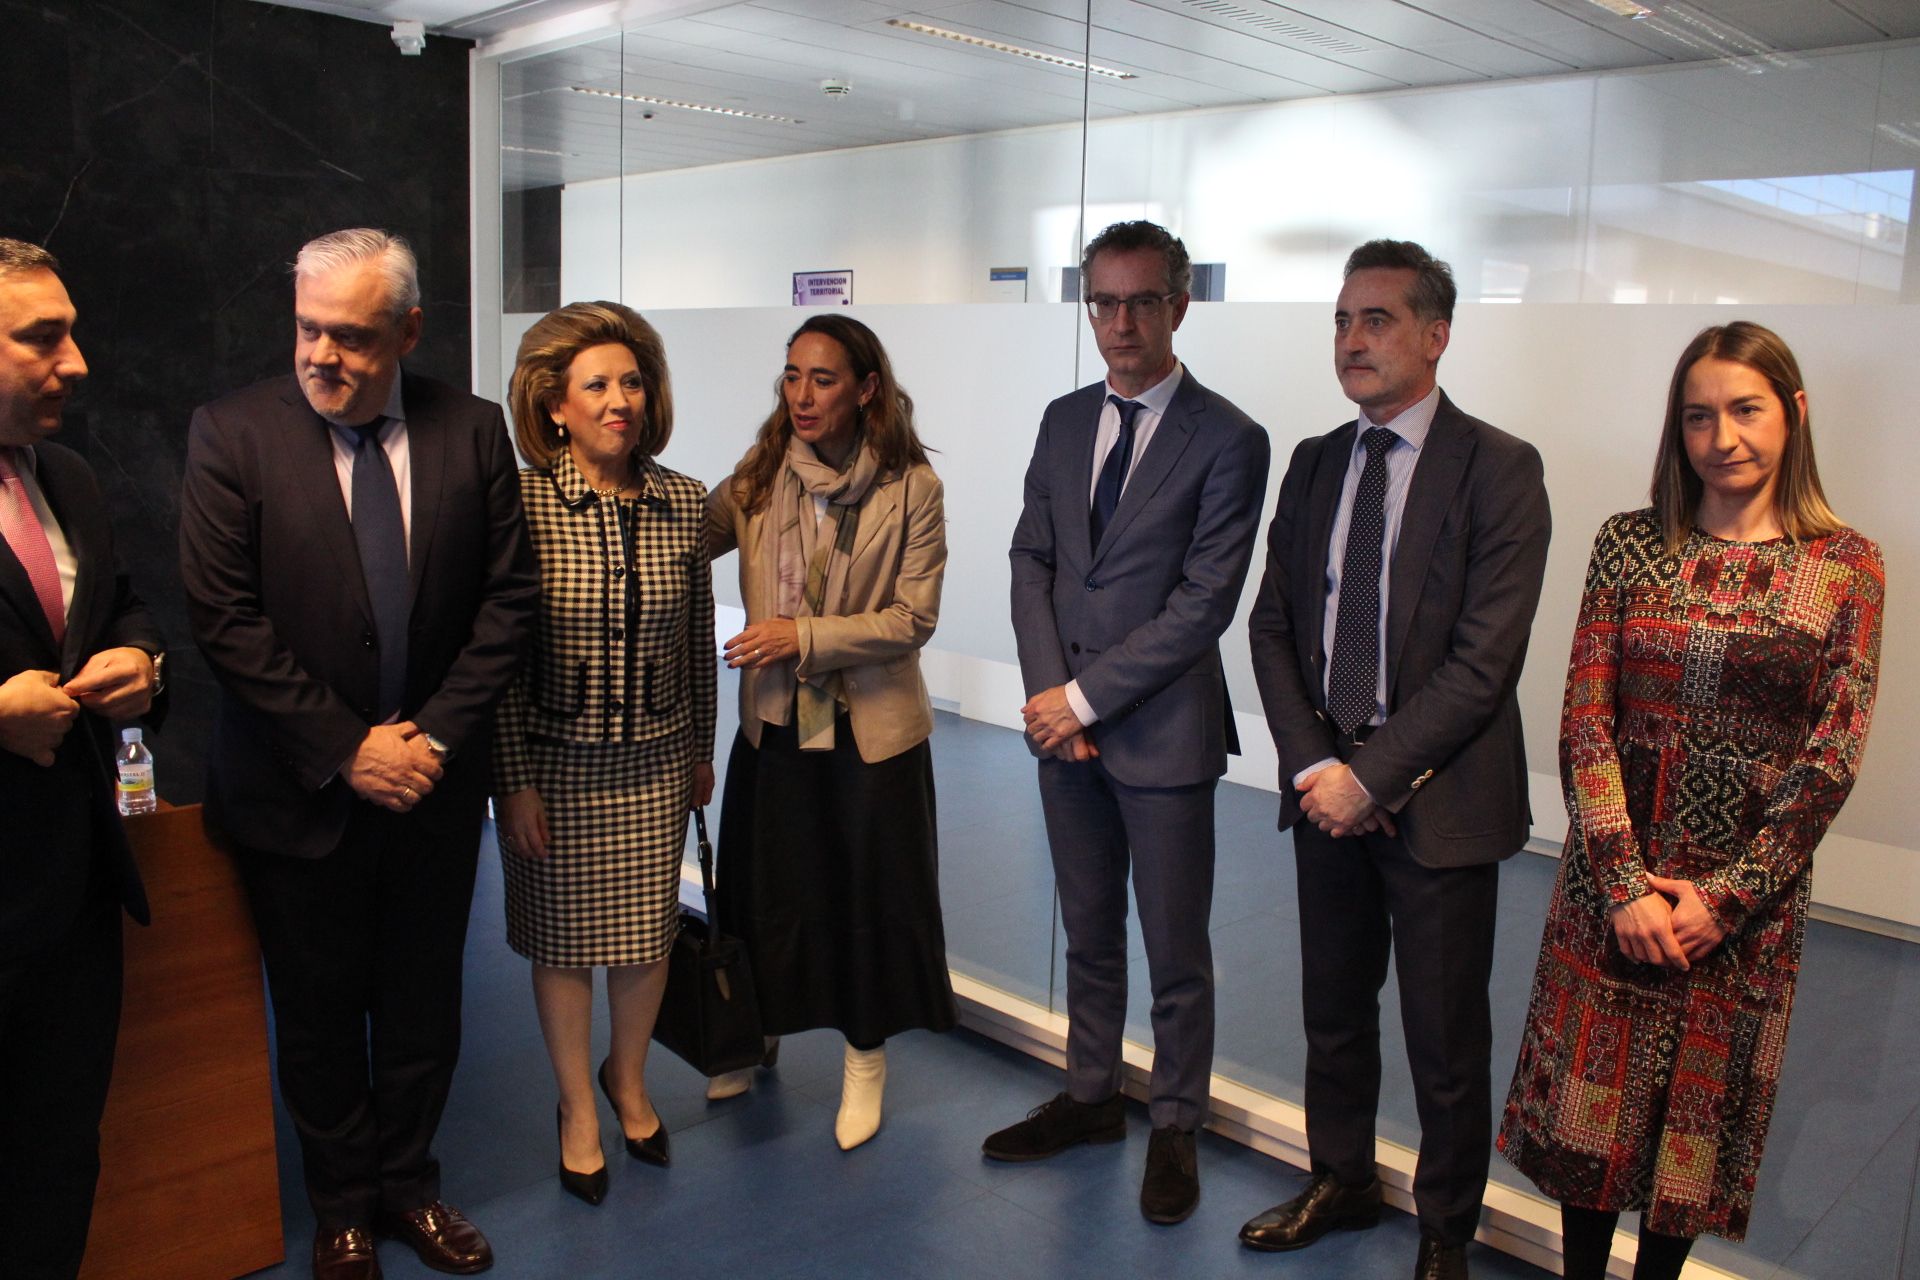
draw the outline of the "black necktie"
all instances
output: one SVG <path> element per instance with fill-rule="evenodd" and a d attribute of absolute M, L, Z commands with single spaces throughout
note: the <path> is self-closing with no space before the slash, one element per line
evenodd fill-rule
<path fill-rule="evenodd" d="M 396 482 L 379 434 L 387 420 L 383 417 L 352 429 L 358 436 L 352 472 L 352 524 L 374 620 L 379 654 L 379 715 L 384 720 L 399 712 L 405 693 L 410 596 L 404 526 Z"/>
<path fill-rule="evenodd" d="M 1386 454 L 1399 437 L 1387 428 L 1373 427 L 1362 438 L 1368 455 L 1355 494 L 1345 545 L 1333 649 L 1329 667 L 1327 709 L 1337 729 L 1346 734 L 1370 720 L 1375 712 L 1380 656 L 1380 584 L 1385 528 L 1384 501 L 1387 484 Z"/>
<path fill-rule="evenodd" d="M 1119 414 L 1119 434 L 1103 464 L 1098 480 L 1090 513 L 1090 532 L 1093 546 L 1097 547 L 1119 504 L 1134 447 L 1134 423 L 1136 416 L 1145 406 L 1140 402 L 1109 395 L 1108 402 L 1115 406 Z"/>

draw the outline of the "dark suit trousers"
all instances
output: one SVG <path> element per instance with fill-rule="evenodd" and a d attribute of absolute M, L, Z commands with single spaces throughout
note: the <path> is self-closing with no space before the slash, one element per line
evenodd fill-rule
<path fill-rule="evenodd" d="M 1308 1048 L 1305 1095 L 1310 1155 L 1315 1172 L 1331 1172 L 1345 1184 L 1363 1183 L 1374 1175 L 1375 1126 L 1381 1071 L 1378 999 L 1391 953 L 1397 970 L 1403 1027 L 1422 1134 L 1413 1190 L 1422 1230 L 1454 1243 L 1467 1243 L 1477 1227 L 1491 1153 L 1491 1022 L 1488 996 L 1497 902 L 1498 864 L 1434 870 L 1416 863 L 1401 840 L 1381 834 L 1333 839 L 1304 819 L 1293 827 L 1298 881 L 1304 1016 Z"/>
<path fill-rule="evenodd" d="M 439 1199 L 439 1166 L 430 1148 L 447 1099 L 459 1050 L 463 951 L 477 863 L 480 817 L 449 832 L 428 832 L 409 818 L 357 802 L 342 843 L 330 855 L 313 860 L 243 849 L 237 859 L 258 928 L 274 1008 L 280 1090 L 301 1142 L 308 1196 L 321 1227 L 367 1226 L 378 1209 L 406 1211 Z"/>
<path fill-rule="evenodd" d="M 0 1274 L 12 1280 L 69 1280 L 78 1273 L 86 1244 L 99 1168 L 99 1127 L 111 1076 L 122 997 L 122 912 L 117 902 L 95 899 L 84 906 L 65 935 L 40 952 L 0 965 Z"/>
<path fill-rule="evenodd" d="M 1067 944 L 1068 1094 L 1085 1103 L 1105 1099 L 1119 1088 L 1127 1004 L 1127 892 L 1130 869 L 1148 963 L 1155 1054 L 1149 1108 L 1152 1125 L 1197 1130 L 1207 1114 L 1214 1043 L 1214 983 L 1209 932 L 1215 857 L 1213 804 L 1216 782 L 1176 788 L 1132 788 L 1113 779 L 1099 759 L 1079 764 L 1045 758 L 1039 762 L 1039 783 Z"/>

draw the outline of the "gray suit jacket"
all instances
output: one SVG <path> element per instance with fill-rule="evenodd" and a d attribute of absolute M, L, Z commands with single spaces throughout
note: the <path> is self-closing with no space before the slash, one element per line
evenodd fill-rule
<path fill-rule="evenodd" d="M 1444 394 L 1410 486 L 1389 573 L 1386 665 L 1388 717 L 1350 762 L 1374 800 L 1398 812 L 1399 831 L 1416 860 L 1430 867 L 1466 866 L 1505 859 L 1524 845 L 1531 824 L 1517 687 L 1541 587 L 1551 530 L 1541 459 L 1535 447 L 1459 411 Z M 1329 541 L 1357 424 L 1352 422 L 1297 446 L 1286 474 L 1270 531 L 1266 571 L 1249 621 L 1255 673 L 1280 760 L 1282 830 L 1302 817 L 1293 774 L 1335 753 L 1333 728 L 1325 716 L 1323 630 Z"/>
<path fill-rule="evenodd" d="M 1267 433 L 1232 404 L 1204 387 L 1188 369 L 1148 447 L 1129 476 L 1120 504 L 1099 546 L 1091 546 L 1088 513 L 1095 438 L 1105 384 L 1086 386 L 1048 405 L 1025 481 L 1025 504 L 1010 547 L 1013 622 L 1027 695 L 1075 680 L 1100 719 L 1092 733 L 1108 771 L 1127 785 L 1169 787 L 1205 782 L 1224 774 L 1229 749 L 1237 749 L 1217 640 L 1232 620 L 1248 569 L 1270 465 Z"/>

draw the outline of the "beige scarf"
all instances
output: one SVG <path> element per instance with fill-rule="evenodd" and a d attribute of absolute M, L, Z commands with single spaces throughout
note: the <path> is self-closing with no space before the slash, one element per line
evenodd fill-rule
<path fill-rule="evenodd" d="M 858 525 L 860 505 L 878 474 L 878 460 L 863 439 L 856 442 L 846 470 L 836 470 L 799 437 L 790 435 L 785 464 L 774 484 L 770 502 L 777 546 L 776 604 L 780 615 L 794 618 L 825 615 L 827 588 L 837 554 L 842 584 Z M 837 709 L 845 703 L 840 671 L 834 670 L 796 680 L 796 734 L 801 750 L 832 750 Z M 815 498 L 828 503 L 824 517 L 814 519 Z"/>

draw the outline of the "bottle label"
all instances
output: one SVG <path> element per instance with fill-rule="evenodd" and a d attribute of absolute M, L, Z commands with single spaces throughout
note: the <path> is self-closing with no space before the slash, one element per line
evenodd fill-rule
<path fill-rule="evenodd" d="M 118 789 L 119 793 L 145 792 L 152 791 L 154 787 L 154 767 L 150 764 L 121 764 L 118 768 Z"/>

